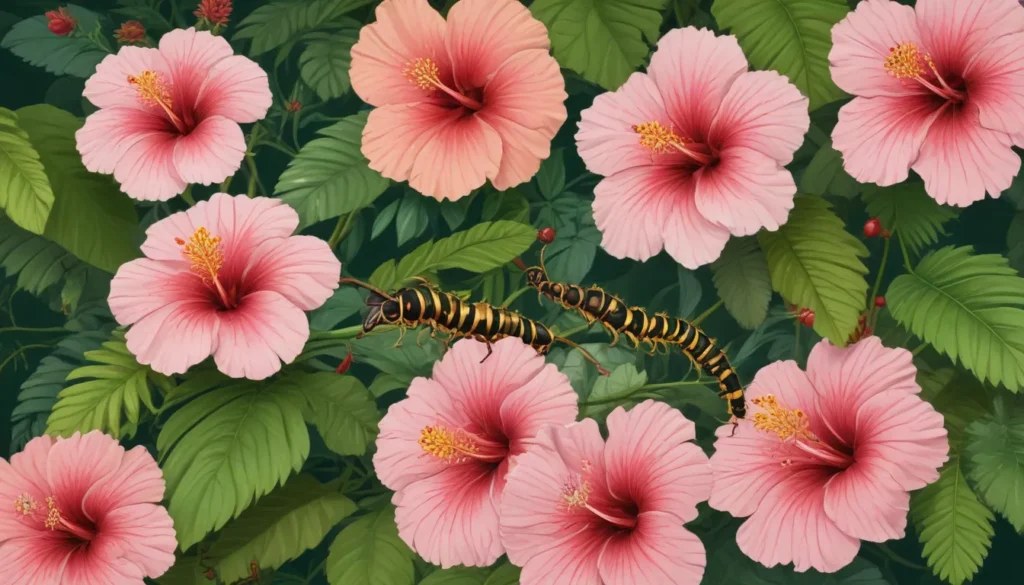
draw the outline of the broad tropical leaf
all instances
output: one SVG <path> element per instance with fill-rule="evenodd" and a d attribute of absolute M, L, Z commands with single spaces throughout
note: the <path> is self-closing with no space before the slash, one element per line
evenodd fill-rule
<path fill-rule="evenodd" d="M 305 33 L 336 24 L 340 17 L 346 13 L 369 3 L 372 0 L 282 0 L 260 6 L 239 23 L 239 28 L 232 39 L 237 40 L 251 39 L 250 55 L 257 56 L 277 48 L 293 43 Z"/>
<path fill-rule="evenodd" d="M 42 234 L 54 203 L 54 195 L 38 152 L 34 148 L 27 133 L 19 126 L 18 116 L 9 110 L 0 107 L 0 207 L 9 218 L 20 227 L 34 234 Z"/>
<path fill-rule="evenodd" d="M 84 35 L 93 31 L 99 25 L 99 15 L 76 4 L 66 4 L 67 12 L 78 20 L 77 28 L 82 34 L 64 37 L 53 34 L 47 27 L 48 21 L 44 15 L 34 16 L 15 25 L 3 39 L 0 45 L 34 66 L 43 67 L 49 72 L 55 75 L 71 75 L 82 78 L 89 78 L 93 73 L 97 65 L 108 54 Z"/>
<path fill-rule="evenodd" d="M 519 585 L 520 579 L 521 569 L 507 562 L 504 563 L 495 568 L 484 583 L 484 585 Z"/>
<path fill-rule="evenodd" d="M 154 581 L 160 585 L 210 585 L 211 581 L 206 575 L 207 570 L 200 561 L 200 560 L 195 554 L 186 556 L 182 555 L 178 556 L 174 565 L 163 575 Z"/>
<path fill-rule="evenodd" d="M 1020 408 L 1009 410 L 999 400 L 994 414 L 974 422 L 968 427 L 965 454 L 967 461 L 967 474 L 974 484 L 977 492 L 989 506 L 1007 518 L 1018 532 L 1024 532 L 1024 414 Z"/>
<path fill-rule="evenodd" d="M 760 325 L 767 316 L 768 306 L 772 296 L 771 278 L 765 257 L 755 237 L 731 238 L 719 258 L 712 265 L 713 281 L 726 309 L 744 328 L 753 329 Z"/>
<path fill-rule="evenodd" d="M 831 80 L 828 57 L 832 46 L 831 33 L 832 27 L 846 16 L 850 9 L 845 0 L 715 0 L 711 11 L 720 26 L 735 35 L 754 69 L 773 69 L 787 76 L 804 95 L 809 97 L 811 110 L 846 96 Z"/>
<path fill-rule="evenodd" d="M 70 271 L 81 264 L 75 257 L 59 246 L 44 238 L 22 229 L 4 215 L 0 213 L 0 263 L 9 278 L 17 277 L 17 287 L 38 296 L 67 276 Z"/>
<path fill-rule="evenodd" d="M 394 508 L 389 505 L 380 510 L 367 514 L 345 528 L 336 538 L 330 548 L 326 568 L 328 580 L 331 585 L 412 585 L 414 581 L 413 553 L 399 537 L 394 517 Z"/>
<path fill-rule="evenodd" d="M 358 39 L 359 23 L 345 18 L 345 23 L 351 27 L 335 33 L 316 33 L 310 36 L 307 46 L 299 58 L 300 73 L 303 81 L 324 101 L 340 97 L 348 92 L 350 88 L 349 69 L 351 61 L 351 48 Z"/>
<path fill-rule="evenodd" d="M 157 441 L 168 489 L 169 511 L 174 520 L 180 548 L 185 550 L 210 532 L 221 528 L 231 519 L 237 517 L 252 503 L 284 482 L 291 473 L 300 469 L 309 452 L 309 437 L 303 416 L 306 400 L 298 389 L 289 384 L 233 380 L 212 372 L 200 372 L 203 376 L 194 376 L 192 385 L 168 396 L 168 402 L 181 402 L 192 398 L 166 421 Z"/>
<path fill-rule="evenodd" d="M 1006 258 L 998 255 L 974 255 L 971 247 L 944 247 L 924 257 L 912 273 L 899 276 L 893 281 L 885 295 L 892 315 L 901 324 L 955 361 L 960 361 L 980 379 L 1017 391 L 1024 383 L 1024 279 L 1008 266 Z"/>
<path fill-rule="evenodd" d="M 349 317 L 357 313 L 365 307 L 364 297 L 357 289 L 350 287 L 339 287 L 322 306 L 310 314 L 310 328 L 318 330 L 327 330 L 334 327 Z"/>
<path fill-rule="evenodd" d="M 319 372 L 310 374 L 297 373 L 287 378 L 288 382 L 293 384 L 304 393 L 309 403 L 305 411 L 306 421 L 316 427 L 328 448 L 341 455 L 363 455 L 379 431 L 377 425 L 380 417 L 372 396 L 363 384 L 355 377 L 338 375 L 332 372 Z"/>
<path fill-rule="evenodd" d="M 115 333 L 110 340 L 103 343 L 101 348 L 87 352 L 83 355 L 91 364 L 78 367 L 67 376 L 67 381 L 83 380 L 62 390 L 47 421 L 47 434 L 69 436 L 77 431 L 85 432 L 97 429 L 117 437 L 121 436 L 122 427 L 126 422 L 133 428 L 139 423 L 143 405 L 151 412 L 157 411 L 153 399 L 154 388 L 166 394 L 175 385 L 171 379 L 154 371 L 147 366 L 139 364 L 126 347 L 122 333 Z"/>
<path fill-rule="evenodd" d="M 592 417 L 609 412 L 619 405 L 627 405 L 632 404 L 629 397 L 634 394 L 647 383 L 647 373 L 638 370 L 634 364 L 628 363 L 616 367 L 609 376 L 602 376 L 597 379 L 587 399 L 587 404 L 583 409 L 581 416 L 588 416 Z"/>
<path fill-rule="evenodd" d="M 827 139 L 820 147 L 813 157 L 801 176 L 799 185 L 800 191 L 820 196 L 831 195 L 848 198 L 855 197 L 864 187 L 844 171 L 842 155 L 833 148 L 831 140 Z"/>
<path fill-rule="evenodd" d="M 590 202 L 571 192 L 565 192 L 551 200 L 546 200 L 535 205 L 539 210 L 534 224 L 545 227 L 555 227 L 557 234 L 555 241 L 546 248 L 546 265 L 549 275 L 553 280 L 567 282 L 581 282 L 593 265 L 602 236 L 595 226 Z"/>
<path fill-rule="evenodd" d="M 562 66 L 580 73 L 584 78 L 611 90 L 617 89 L 642 62 L 649 52 L 649 45 L 657 41 L 662 20 L 662 11 L 667 7 L 667 0 L 536 0 L 530 7 L 533 15 L 547 26 L 555 57 Z"/>
<path fill-rule="evenodd" d="M 355 503 L 329 486 L 325 486 L 310 475 L 302 474 L 288 480 L 286 484 L 262 498 L 239 517 L 226 525 L 206 555 L 216 561 L 216 572 L 220 580 L 231 584 L 250 575 L 250 562 L 257 562 L 261 569 L 277 569 L 286 562 L 317 546 L 334 526 L 357 510 Z"/>
<path fill-rule="evenodd" d="M 845 231 L 843 223 L 832 211 L 826 201 L 818 197 L 798 196 L 788 221 L 776 232 L 761 232 L 758 237 L 767 259 L 773 288 L 791 303 L 815 311 L 814 330 L 837 345 L 844 345 L 857 325 L 857 320 L 864 306 L 868 286 L 865 276 L 867 270 L 860 258 L 869 254 L 860 241 Z"/>
<path fill-rule="evenodd" d="M 898 233 L 901 242 L 907 245 L 910 250 L 917 253 L 928 246 L 937 242 L 940 236 L 945 235 L 943 227 L 945 223 L 957 217 L 957 212 L 952 208 L 939 204 L 925 192 L 922 182 L 904 182 L 890 187 L 868 189 L 864 196 L 868 212 L 872 217 L 877 217 L 885 228 Z"/>
<path fill-rule="evenodd" d="M 362 131 L 368 115 L 364 112 L 347 117 L 341 121 L 318 132 L 322 137 L 307 143 L 282 174 L 275 189 L 275 194 L 298 211 L 303 227 L 353 211 L 369 205 L 386 190 L 390 182 L 368 166 L 368 162 L 360 151 Z"/>
<path fill-rule="evenodd" d="M 432 573 L 420 581 L 418 585 L 485 585 L 490 573 L 490 568 L 470 567 L 457 566 L 447 569 L 438 570 Z"/>

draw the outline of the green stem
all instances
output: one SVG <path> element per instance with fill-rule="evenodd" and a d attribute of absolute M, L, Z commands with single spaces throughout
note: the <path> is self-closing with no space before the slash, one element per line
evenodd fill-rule
<path fill-rule="evenodd" d="M 523 294 L 533 289 L 532 287 L 526 286 L 515 291 L 510 295 L 503 301 L 502 306 L 508 307 L 517 299 Z"/>
<path fill-rule="evenodd" d="M 878 294 L 885 270 L 889 253 L 891 241 L 891 235 L 890 238 L 885 238 L 884 240 L 882 256 L 875 282 L 870 296 L 867 301 L 869 307 L 872 307 L 874 300 Z"/>
<path fill-rule="evenodd" d="M 558 334 L 559 337 L 563 337 L 567 338 L 577 333 L 584 331 L 589 330 L 592 325 L 588 323 L 584 324 L 567 330 Z"/>
<path fill-rule="evenodd" d="M 65 333 L 69 332 L 63 327 L 56 327 L 38 328 L 14 326 L 12 327 L 0 328 L 0 333 L 13 332 L 24 332 L 47 333 L 60 332 Z"/>
<path fill-rule="evenodd" d="M 300 120 L 302 113 L 302 109 L 300 108 L 294 112 L 293 116 L 292 127 L 292 136 L 293 144 L 296 150 L 297 151 L 301 149 L 298 139 L 298 135 L 300 124 Z"/>
<path fill-rule="evenodd" d="M 0 365 L 0 372 L 2 372 L 10 361 L 17 358 L 27 351 L 33 349 L 51 348 L 53 345 L 41 344 L 33 344 L 20 347 L 9 355 Z"/>
<path fill-rule="evenodd" d="M 801 329 L 802 325 L 799 319 L 795 319 L 794 348 L 794 360 L 799 362 L 798 356 L 799 352 L 800 342 Z"/>
<path fill-rule="evenodd" d="M 929 345 L 928 342 L 922 342 L 921 344 L 914 348 L 911 352 L 913 356 L 916 356 L 921 352 Z"/>
<path fill-rule="evenodd" d="M 568 191 L 572 187 L 582 182 L 595 176 L 588 172 L 584 172 L 568 183 L 564 186 L 563 191 Z"/>
<path fill-rule="evenodd" d="M 697 317 L 690 323 L 695 326 L 699 325 L 699 324 L 723 305 L 725 301 L 721 300 L 718 301 Z"/>
<path fill-rule="evenodd" d="M 907 560 L 902 557 L 890 549 L 883 543 L 876 543 L 877 548 L 887 557 L 894 562 L 908 568 L 920 571 L 928 571 L 927 567 Z"/>
<path fill-rule="evenodd" d="M 261 141 L 256 144 L 256 146 L 267 146 L 277 150 L 290 156 L 294 157 L 298 154 L 288 146 L 269 141 Z"/>
<path fill-rule="evenodd" d="M 687 382 L 675 382 L 647 385 L 636 388 L 628 392 L 615 395 L 592 401 L 584 401 L 581 405 L 587 407 L 594 406 L 627 400 L 642 394 L 647 394 L 650 390 L 670 388 L 695 385 L 703 385 L 703 383 L 696 381 L 691 381 Z"/>
<path fill-rule="evenodd" d="M 334 230 L 328 241 L 329 246 L 331 250 L 334 250 L 348 233 L 352 224 L 352 220 L 358 212 L 354 211 L 346 214 L 343 214 L 339 217 Z"/>
<path fill-rule="evenodd" d="M 899 237 L 895 230 L 890 237 L 898 237 L 900 246 L 904 261 L 904 265 L 908 273 L 912 274 L 914 273 L 913 268 L 911 264 L 910 258 L 902 237 Z"/>
<path fill-rule="evenodd" d="M 691 381 L 682 381 L 648 384 L 641 387 L 641 390 L 647 390 L 645 391 L 665 389 L 684 386 L 690 386 L 705 385 L 708 381 L 700 380 L 693 380 Z"/>
<path fill-rule="evenodd" d="M 247 188 L 247 196 L 252 199 L 256 194 L 256 187 L 258 179 L 258 172 L 256 168 L 255 162 L 252 156 L 247 154 L 245 158 L 249 174 L 249 178 Z"/>
<path fill-rule="evenodd" d="M 181 194 L 182 199 L 187 203 L 190 207 L 195 206 L 196 203 L 192 195 L 192 186 L 190 183 Z"/>

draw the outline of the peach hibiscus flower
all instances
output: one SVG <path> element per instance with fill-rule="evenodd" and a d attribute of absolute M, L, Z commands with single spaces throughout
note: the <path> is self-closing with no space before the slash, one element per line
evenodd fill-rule
<path fill-rule="evenodd" d="M 856 180 L 886 186 L 906 180 L 910 168 L 922 177 L 927 193 L 940 203 L 964 207 L 984 198 L 986 192 L 995 197 L 1010 186 L 1021 166 L 1020 158 L 1012 150 L 1013 143 L 1024 147 L 1024 10 L 1017 0 L 918 0 L 915 8 L 887 0 L 866 0 L 832 29 L 833 45 L 830 56 L 832 78 L 841 89 L 857 96 L 840 110 L 838 122 L 833 131 L 833 146 L 843 154 L 844 167 Z"/>
<path fill-rule="evenodd" d="M 504 190 L 529 180 L 538 170 L 541 161 L 550 155 L 550 142 L 566 118 L 564 82 L 557 63 L 550 55 L 546 28 L 518 0 L 462 0 L 451 6 L 447 21 L 424 0 L 385 0 L 376 9 L 376 23 L 365 26 L 352 50 L 351 79 L 354 90 L 366 102 L 374 106 L 363 132 L 362 151 L 374 169 L 392 180 L 407 181 L 417 191 L 440 200 L 461 198 L 490 179 L 495 189 Z"/>
<path fill-rule="evenodd" d="M 133 325 L 126 334 L 127 348 L 143 363 L 164 374 L 183 373 L 212 354 L 217 367 L 228 376 L 262 380 L 280 370 L 282 361 L 290 364 L 301 351 L 310 333 L 305 312 L 320 307 L 338 286 L 341 265 L 324 240 L 310 236 L 291 236 L 300 221 L 296 212 L 279 200 L 215 194 L 210 200 L 156 222 L 149 229 L 141 250 L 146 257 L 122 264 L 112 280 L 108 304 L 120 325 Z"/>
<path fill-rule="evenodd" d="M 522 567 L 522 585 L 626 584 L 697 585 L 703 576 L 706 559 L 703 543 L 682 525 L 697 518 L 697 504 L 709 498 L 712 480 L 707 457 L 694 442 L 695 426 L 680 413 L 661 402 L 645 401 L 628 412 L 619 407 L 607 417 L 609 440 L 603 440 L 596 422 L 590 418 L 566 427 L 549 425 L 543 428 L 526 454 L 518 458 L 509 476 L 501 508 L 501 536 L 511 562 Z"/>
<path fill-rule="evenodd" d="M 382 484 L 395 491 L 396 517 L 400 537 L 425 560 L 446 567 L 455 565 L 490 566 L 505 552 L 499 537 L 498 507 L 512 460 L 523 453 L 543 424 L 572 424 L 578 412 L 577 397 L 566 376 L 518 338 L 505 338 L 492 345 L 493 353 L 488 357 L 486 344 L 473 340 L 461 340 L 434 366 L 432 378 L 415 378 L 405 399 L 391 407 L 381 422 L 373 464 Z"/>
<path fill-rule="evenodd" d="M 602 248 L 615 257 L 645 260 L 665 249 L 679 264 L 692 269 L 717 259 L 730 235 L 750 235 L 763 228 L 773 231 L 786 222 L 797 190 L 791 173 L 785 169 L 809 128 L 808 101 L 786 78 L 772 71 L 747 71 L 748 63 L 735 38 L 689 27 L 670 31 L 661 38 L 646 73 L 634 73 L 620 89 L 597 97 L 591 107 L 583 111 L 576 139 L 579 153 L 590 171 L 605 177 L 595 188 L 594 219 L 602 235 Z"/>
<path fill-rule="evenodd" d="M 165 483 L 160 469 L 148 451 L 141 447 L 126 451 L 113 437 L 94 431 L 84 435 L 77 433 L 68 439 L 45 436 L 32 439 L 22 452 L 12 456 L 10 462 L 0 459 L 0 556 L 0 581 L 6 585 L 77 585 L 81 584 L 144 585 L 143 578 L 159 578 L 175 563 L 174 551 L 177 545 L 172 519 L 159 503 L 164 497 Z"/>
<path fill-rule="evenodd" d="M 765 566 L 793 563 L 796 571 L 834 572 L 853 561 L 862 540 L 877 542 L 904 537 L 911 492 L 939 479 L 938 468 L 947 460 L 948 442 L 942 416 L 917 395 L 921 391 L 915 380 L 916 371 L 908 350 L 884 348 L 877 337 L 869 337 L 851 346 L 837 349 L 826 340 L 818 343 L 809 356 L 806 374 L 793 361 L 777 362 L 760 370 L 747 390 L 751 407 L 747 418 L 733 433 L 732 424 L 720 427 L 711 464 L 715 482 L 709 505 L 739 517 L 749 517 L 736 534 L 740 550 Z"/>
<path fill-rule="evenodd" d="M 103 60 L 85 84 L 84 96 L 100 109 L 88 117 L 76 136 L 78 149 L 88 170 L 113 175 L 125 193 L 139 200 L 167 200 L 182 192 L 190 182 L 209 185 L 223 180 L 238 171 L 246 150 L 246 144 L 239 124 L 254 122 L 264 117 L 272 101 L 267 75 L 257 64 L 245 57 L 235 55 L 227 41 L 208 32 L 189 29 L 171 31 L 160 38 L 159 49 L 126 46 Z"/>

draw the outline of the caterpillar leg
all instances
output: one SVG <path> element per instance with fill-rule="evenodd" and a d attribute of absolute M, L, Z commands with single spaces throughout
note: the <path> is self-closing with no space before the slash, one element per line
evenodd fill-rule
<path fill-rule="evenodd" d="M 657 354 L 658 350 L 658 346 L 656 341 L 649 338 L 645 338 L 641 341 L 650 344 L 650 351 L 646 351 L 647 354 L 653 356 Z"/>
<path fill-rule="evenodd" d="M 615 347 L 619 341 L 620 338 L 617 330 L 609 328 L 608 330 L 612 337 L 612 340 L 609 347 Z"/>
<path fill-rule="evenodd" d="M 633 344 L 632 349 L 639 349 L 640 341 L 632 332 L 627 331 L 623 333 L 627 338 Z"/>
<path fill-rule="evenodd" d="M 433 337 L 433 331 L 432 327 L 431 329 L 423 329 L 418 332 L 416 338 L 416 344 L 418 347 L 422 347 L 422 340 L 423 334 L 429 330 L 431 333 L 430 337 Z"/>
<path fill-rule="evenodd" d="M 487 353 L 480 361 L 481 364 L 488 359 L 492 355 L 493 351 L 491 341 L 485 337 L 481 335 L 477 335 L 472 338 L 478 341 L 485 343 L 487 348 Z"/>
<path fill-rule="evenodd" d="M 402 342 L 407 332 L 407 327 L 403 325 L 400 328 L 400 334 L 398 339 L 393 347 L 396 348 L 402 348 Z"/>

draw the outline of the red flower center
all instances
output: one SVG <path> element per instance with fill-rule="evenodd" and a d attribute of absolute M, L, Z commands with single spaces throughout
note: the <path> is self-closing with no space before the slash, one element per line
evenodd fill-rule
<path fill-rule="evenodd" d="M 182 135 L 187 135 L 193 127 L 184 122 L 180 116 L 175 113 L 172 95 L 173 87 L 170 81 L 165 79 L 163 75 L 151 70 L 146 70 L 137 75 L 129 75 L 127 79 L 128 83 L 135 88 L 139 101 L 148 106 L 160 108 L 168 117 L 175 127 Z"/>
<path fill-rule="evenodd" d="M 237 287 L 231 287 L 230 294 L 222 284 L 219 276 L 224 263 L 224 255 L 220 245 L 222 239 L 218 236 L 212 236 L 206 227 L 199 227 L 193 234 L 187 242 L 180 238 L 175 239 L 176 243 L 183 248 L 183 254 L 191 263 L 191 271 L 201 278 L 202 282 L 215 293 L 223 309 L 233 309 L 237 304 Z"/>
<path fill-rule="evenodd" d="M 921 53 L 920 49 L 913 43 L 905 42 L 890 48 L 890 53 L 884 63 L 885 70 L 896 79 L 915 82 L 948 102 L 957 103 L 963 102 L 966 98 L 965 92 L 955 88 L 943 78 L 932 59 L 929 55 Z"/>
<path fill-rule="evenodd" d="M 756 430 L 775 434 L 786 449 L 780 465 L 787 466 L 800 463 L 829 467 L 840 470 L 845 469 L 853 463 L 853 452 L 844 446 L 835 446 L 817 437 L 810 429 L 810 419 L 801 409 L 789 409 L 779 403 L 774 395 L 768 394 L 761 397 L 753 399 L 753 404 L 761 408 L 762 412 L 754 413 L 753 422 Z"/>
<path fill-rule="evenodd" d="M 402 72 L 410 82 L 422 89 L 432 91 L 439 90 L 453 99 L 457 105 L 473 111 L 478 111 L 483 107 L 481 91 L 474 91 L 460 92 L 445 85 L 440 78 L 440 70 L 437 64 L 430 58 L 418 58 L 406 64 Z"/>
<path fill-rule="evenodd" d="M 64 515 L 58 506 L 55 496 L 46 497 L 47 512 L 45 518 L 43 518 L 40 506 L 31 495 L 23 493 L 15 499 L 14 505 L 16 513 L 33 520 L 42 521 L 44 527 L 52 531 L 60 530 L 80 543 L 87 543 L 93 540 L 97 534 L 97 529 L 90 521 L 75 522 Z"/>
<path fill-rule="evenodd" d="M 589 461 L 583 460 L 580 473 L 575 473 L 566 478 L 561 487 L 561 494 L 562 502 L 565 511 L 582 510 L 590 513 L 598 520 L 606 524 L 606 528 L 617 531 L 634 529 L 637 524 L 638 509 L 636 505 L 630 502 L 623 502 L 596 497 L 588 477 L 591 471 L 591 465 Z"/>
<path fill-rule="evenodd" d="M 459 463 L 471 460 L 494 463 L 504 460 L 508 453 L 508 445 L 501 442 L 485 438 L 460 428 L 453 428 L 442 423 L 437 423 L 423 428 L 418 443 L 425 452 L 439 459 L 449 463 Z"/>
<path fill-rule="evenodd" d="M 649 121 L 633 126 L 632 130 L 640 136 L 640 144 L 655 154 L 681 153 L 698 166 L 702 167 L 714 164 L 718 158 L 709 146 L 678 134 L 657 121 Z"/>

